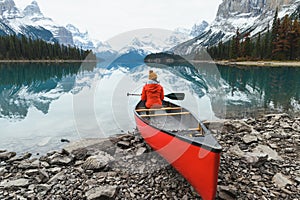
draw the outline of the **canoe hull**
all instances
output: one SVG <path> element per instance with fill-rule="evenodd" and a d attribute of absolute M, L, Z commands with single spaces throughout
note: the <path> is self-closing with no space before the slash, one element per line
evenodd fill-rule
<path fill-rule="evenodd" d="M 198 145 L 171 134 L 162 130 L 160 130 L 148 124 L 141 118 L 136 113 L 135 118 L 137 125 L 138 130 L 147 143 L 158 153 L 168 161 L 194 188 L 204 200 L 214 199 L 216 194 L 218 176 L 218 172 L 220 163 L 220 152 L 215 152 L 198 144 Z"/>

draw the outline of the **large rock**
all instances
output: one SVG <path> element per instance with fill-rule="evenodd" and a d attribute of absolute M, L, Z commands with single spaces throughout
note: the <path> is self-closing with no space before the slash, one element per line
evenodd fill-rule
<path fill-rule="evenodd" d="M 145 153 L 147 150 L 145 147 L 142 147 L 138 148 L 136 152 L 136 156 L 139 156 Z"/>
<path fill-rule="evenodd" d="M 8 188 L 21 187 L 25 187 L 29 185 L 29 179 L 21 178 L 20 179 L 12 180 L 5 180 L 0 183 L 0 187 Z"/>
<path fill-rule="evenodd" d="M 242 139 L 244 143 L 249 144 L 254 143 L 252 142 L 257 142 L 258 138 L 256 136 L 252 135 L 245 135 Z"/>
<path fill-rule="evenodd" d="M 69 156 L 58 153 L 56 153 L 48 157 L 48 163 L 52 164 L 61 165 L 66 165 L 70 164 L 73 160 L 73 158 Z"/>
<path fill-rule="evenodd" d="M 41 162 L 38 160 L 34 160 L 34 159 L 32 160 L 23 160 L 20 162 L 18 167 L 21 169 L 35 169 L 40 167 L 41 166 Z"/>
<path fill-rule="evenodd" d="M 28 159 L 32 156 L 32 154 L 27 152 L 27 153 L 24 154 L 20 156 L 15 157 L 17 156 L 13 157 L 6 162 L 10 162 L 21 161 L 23 160 Z"/>
<path fill-rule="evenodd" d="M 261 154 L 265 154 L 268 155 L 268 160 L 272 159 L 275 160 L 283 160 L 281 156 L 279 156 L 277 152 L 269 147 L 265 145 L 258 145 L 253 151 L 253 153 Z"/>
<path fill-rule="evenodd" d="M 237 133 L 244 132 L 251 133 L 253 129 L 252 127 L 247 124 L 242 120 L 233 120 L 229 121 L 225 121 L 224 123 L 224 126 L 227 127 L 228 131 L 231 131 Z"/>
<path fill-rule="evenodd" d="M 117 187 L 115 186 L 103 186 L 99 187 L 93 188 L 92 189 L 86 192 L 86 196 L 87 200 L 111 200 L 115 199 L 115 198 L 117 191 Z"/>
<path fill-rule="evenodd" d="M 238 145 L 235 145 L 231 147 L 230 148 L 228 151 L 228 153 L 235 155 L 239 157 L 243 157 L 245 154 L 245 152 L 244 152 L 240 149 Z"/>
<path fill-rule="evenodd" d="M 91 153 L 98 151 L 104 151 L 108 149 L 110 147 L 114 145 L 111 140 L 110 138 L 100 138 L 98 139 L 95 138 L 91 139 L 83 139 L 78 141 L 72 142 L 68 144 L 63 149 L 69 153 L 73 154 L 79 151 L 84 148 L 85 149 L 86 149 Z"/>
<path fill-rule="evenodd" d="M 4 152 L 0 153 L 0 161 L 4 161 L 8 160 L 16 155 L 16 153 L 14 152 Z"/>
<path fill-rule="evenodd" d="M 96 155 L 88 157 L 84 163 L 83 162 L 82 168 L 86 170 L 96 170 L 94 171 L 100 170 L 106 167 L 110 162 L 114 161 L 114 158 L 105 152 L 101 151 Z"/>
<path fill-rule="evenodd" d="M 289 178 L 280 173 L 278 173 L 275 175 L 274 176 L 272 180 L 279 188 L 283 188 L 287 185 L 289 184 L 293 184 L 294 183 L 290 180 L 289 179 Z"/>
<path fill-rule="evenodd" d="M 300 121 L 295 121 L 292 125 L 292 129 L 298 132 L 300 132 Z"/>
<path fill-rule="evenodd" d="M 252 153 L 248 152 L 244 155 L 244 159 L 248 162 L 246 163 L 249 163 L 256 167 L 260 167 L 262 165 L 268 160 L 268 156 L 267 154 L 259 153 Z"/>

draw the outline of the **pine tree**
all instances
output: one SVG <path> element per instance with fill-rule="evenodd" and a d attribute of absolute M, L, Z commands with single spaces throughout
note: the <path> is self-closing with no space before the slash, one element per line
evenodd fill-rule
<path fill-rule="evenodd" d="M 251 33 L 248 33 L 244 35 L 244 42 L 243 40 L 242 45 L 240 51 L 240 53 L 241 51 L 240 56 L 246 58 L 250 59 L 249 58 L 251 55 L 252 50 L 250 36 L 249 38 L 250 34 Z"/>
<path fill-rule="evenodd" d="M 218 57 L 217 55 L 218 59 L 221 59 L 225 57 L 224 53 L 225 55 L 225 49 L 223 48 L 225 48 L 223 43 L 224 42 L 220 41 L 217 48 L 218 52 Z"/>
<path fill-rule="evenodd" d="M 262 58 L 265 59 L 271 59 L 272 52 L 271 41 L 271 35 L 269 27 L 268 28 L 268 29 L 264 36 L 263 37 L 262 47 L 263 51 L 261 53 Z"/>
<path fill-rule="evenodd" d="M 240 57 L 240 49 L 241 51 L 240 46 L 240 42 L 241 36 L 239 32 L 239 29 L 237 29 L 236 33 L 236 37 L 234 43 L 235 53 L 237 58 Z"/>
<path fill-rule="evenodd" d="M 7 58 L 10 59 L 15 59 L 17 58 L 16 51 L 15 42 L 13 37 L 11 35 L 9 38 L 9 46 L 8 44 L 9 48 L 8 46 L 9 49 L 7 53 Z"/>
<path fill-rule="evenodd" d="M 236 34 L 232 39 L 230 43 L 230 47 L 229 58 L 234 59 L 238 58 L 240 55 L 240 34 L 238 29 L 237 28 Z"/>
<path fill-rule="evenodd" d="M 274 48 L 272 52 L 274 57 L 275 58 L 280 60 L 289 59 L 290 59 L 290 48 L 291 48 L 289 40 L 289 33 L 291 30 L 291 22 L 290 18 L 286 15 L 284 18 L 283 22 L 280 24 L 279 23 L 278 31 L 278 35 L 275 41 L 274 42 Z"/>
<path fill-rule="evenodd" d="M 288 35 L 290 46 L 290 59 L 295 60 L 295 59 L 299 59 L 300 51 L 300 27 L 299 23 L 297 19 L 295 19 L 292 26 L 291 31 L 288 33 L 289 37 Z"/>
<path fill-rule="evenodd" d="M 271 37 L 271 44 L 270 42 L 271 52 L 272 52 L 274 48 L 274 44 L 277 39 L 278 35 L 279 22 L 278 15 L 278 8 L 277 6 L 273 20 L 272 26 Z"/>
<path fill-rule="evenodd" d="M 257 59 L 261 59 L 262 57 L 262 53 L 261 48 L 262 50 L 261 46 L 262 48 L 261 41 L 261 32 L 260 34 L 259 32 L 258 37 L 256 41 L 254 51 L 252 55 L 253 57 Z"/>
<path fill-rule="evenodd" d="M 5 42 L 2 36 L 0 36 L 0 59 L 5 59 L 5 54 L 6 50 L 5 46 Z"/>

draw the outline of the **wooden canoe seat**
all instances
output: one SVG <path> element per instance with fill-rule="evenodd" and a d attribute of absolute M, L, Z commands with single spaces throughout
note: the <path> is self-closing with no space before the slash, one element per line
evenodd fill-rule
<path fill-rule="evenodd" d="M 178 134 L 183 136 L 194 137 L 201 137 L 205 135 L 202 129 L 201 130 L 198 128 L 192 128 L 188 129 L 184 129 L 182 130 L 170 131 L 173 132 L 174 134 Z"/>
<path fill-rule="evenodd" d="M 190 128 L 187 130 L 194 131 L 199 131 L 203 129 L 199 128 Z"/>
<path fill-rule="evenodd" d="M 140 117 L 153 117 L 166 116 L 170 116 L 183 115 L 187 115 L 191 113 L 189 112 L 180 112 L 176 113 L 170 113 L 156 114 L 140 115 Z"/>
<path fill-rule="evenodd" d="M 183 108 L 180 107 L 164 107 L 160 108 L 154 108 L 150 109 L 144 108 L 137 109 L 136 112 L 141 112 L 152 111 L 167 110 L 179 110 Z"/>

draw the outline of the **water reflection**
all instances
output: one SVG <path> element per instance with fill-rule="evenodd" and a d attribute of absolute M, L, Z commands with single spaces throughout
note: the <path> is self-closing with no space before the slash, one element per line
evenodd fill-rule
<path fill-rule="evenodd" d="M 73 126 L 74 122 L 71 116 L 72 95 L 81 89 L 76 90 L 76 76 L 93 71 L 95 64 L 90 63 L 83 71 L 81 63 L 0 63 L 0 127 L 1 131 L 0 138 L 0 149 L 7 149 L 19 152 L 29 151 L 32 152 L 46 152 L 50 149 L 56 148 L 60 145 L 59 141 L 66 135 L 74 134 L 76 131 Z"/>
<path fill-rule="evenodd" d="M 280 113 L 284 112 L 293 115 L 299 115 L 300 111 L 300 69 L 293 67 L 241 67 L 217 66 L 212 63 L 198 62 L 190 63 L 186 61 L 184 62 L 174 63 L 163 65 L 157 64 L 148 64 L 154 67 L 160 66 L 160 68 L 167 69 L 177 76 L 193 83 L 192 87 L 194 92 L 200 97 L 209 97 L 214 114 L 220 118 L 237 118 L 256 117 L 262 114 L 273 113 Z"/>
<path fill-rule="evenodd" d="M 156 65 L 148 66 L 144 64 L 136 66 L 117 66 L 105 68 L 101 65 L 76 63 L 68 64 L 42 64 L 22 63 L 14 64 L 0 64 L 0 149 L 7 149 L 19 152 L 29 151 L 34 152 L 45 152 L 59 147 L 61 138 L 73 140 L 85 137 L 103 137 L 128 131 L 136 127 L 133 117 L 133 109 L 139 98 L 127 97 L 127 92 L 140 93 L 147 79 L 149 69 L 154 69 L 165 89 L 165 93 L 178 92 L 184 92 L 186 96 L 185 100 L 174 102 L 192 111 L 200 120 L 208 120 L 227 117 L 248 117 L 260 112 L 287 112 L 293 114 L 299 114 L 300 108 L 299 84 L 300 68 L 237 68 L 201 63 L 181 63 L 177 65 Z"/>
<path fill-rule="evenodd" d="M 71 91 L 74 86 L 75 76 L 80 70 L 81 63 L 75 63 L 69 64 L 65 63 L 59 64 L 50 63 L 52 64 L 40 63 L 35 64 L 27 63 L 0 63 L 0 118 L 19 119 L 24 119 L 26 116 L 30 107 L 34 107 L 46 115 L 49 109 L 50 103 L 59 97 L 58 93 L 65 93 Z M 50 92 L 56 89 L 55 94 Z"/>
<path fill-rule="evenodd" d="M 254 116 L 263 113 L 284 112 L 293 115 L 299 115 L 300 109 L 300 69 L 293 67 L 240 67 L 240 68 L 224 66 L 219 66 L 218 68 L 222 77 L 226 82 L 227 86 L 225 87 L 228 94 L 227 101 L 228 114 L 239 116 L 238 110 L 246 116 L 249 115 Z"/>

